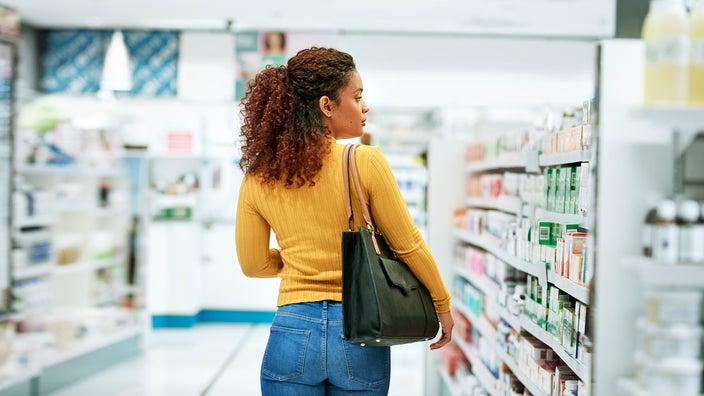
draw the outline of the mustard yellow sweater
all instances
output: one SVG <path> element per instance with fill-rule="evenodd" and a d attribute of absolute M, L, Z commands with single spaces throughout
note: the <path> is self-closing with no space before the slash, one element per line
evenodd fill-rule
<path fill-rule="evenodd" d="M 281 277 L 277 305 L 326 300 L 341 301 L 341 233 L 348 228 L 343 197 L 342 154 L 344 146 L 330 139 L 331 151 L 325 159 L 318 179 L 314 187 L 284 188 L 282 183 L 272 186 L 261 184 L 257 178 L 247 174 L 241 184 L 236 219 L 236 247 L 238 259 L 244 274 L 250 277 Z M 389 165 L 381 151 L 374 147 L 359 146 L 355 155 L 361 184 L 369 202 L 376 226 L 385 237 L 391 248 L 410 268 L 431 293 L 437 312 L 447 312 L 450 308 L 450 295 L 445 287 L 434 259 L 411 218 Z M 356 229 L 363 221 L 358 200 L 352 186 Z M 280 249 L 270 248 L 270 230 L 275 234 Z"/>

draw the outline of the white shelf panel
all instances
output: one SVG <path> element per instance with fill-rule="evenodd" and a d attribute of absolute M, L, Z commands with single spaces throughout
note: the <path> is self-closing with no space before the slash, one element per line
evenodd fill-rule
<path fill-rule="evenodd" d="M 625 258 L 623 262 L 626 267 L 634 269 L 637 271 L 642 284 L 649 286 L 693 287 L 696 288 L 704 288 L 704 265 L 688 264 L 667 264 L 650 258 L 634 256 Z"/>
<path fill-rule="evenodd" d="M 619 389 L 623 395 L 634 396 L 661 396 L 660 394 L 656 394 L 643 389 L 639 387 L 635 380 L 628 378 L 630 379 L 620 379 L 617 384 Z M 700 393 L 700 396 L 704 396 L 704 393 Z"/>
<path fill-rule="evenodd" d="M 50 275 L 54 270 L 54 265 L 50 263 L 45 264 L 38 264 L 15 268 L 12 269 L 12 279 L 17 280 L 33 278 Z"/>
<path fill-rule="evenodd" d="M 14 228 L 19 229 L 27 227 L 49 227 L 55 224 L 55 217 L 46 215 L 42 216 L 29 217 L 18 219 L 14 219 Z"/>
<path fill-rule="evenodd" d="M 704 106 L 648 106 L 633 110 L 636 116 L 646 118 L 657 124 L 687 131 L 704 131 Z"/>
<path fill-rule="evenodd" d="M 588 380 L 588 368 L 583 365 L 583 364 L 567 353 L 563 346 L 549 333 L 545 330 L 539 327 L 528 318 L 524 316 L 521 316 L 520 320 L 522 328 L 527 331 L 552 349 L 560 358 L 582 381 L 587 382 Z"/>
<path fill-rule="evenodd" d="M 466 199 L 465 204 L 470 207 L 473 207 L 498 210 L 518 215 L 522 215 L 522 203 L 519 198 L 515 197 L 511 198 L 506 197 L 502 198 L 491 199 L 470 197 Z"/>
<path fill-rule="evenodd" d="M 90 261 L 85 261 L 71 264 L 63 265 L 55 265 L 53 270 L 54 274 L 59 275 L 66 275 L 84 272 L 88 272 L 110 267 L 115 265 L 120 262 L 120 258 L 109 258 L 109 259 Z"/>
<path fill-rule="evenodd" d="M 134 337 L 141 333 L 141 329 L 137 326 L 131 326 L 119 330 L 112 334 L 105 336 L 97 336 L 78 343 L 73 347 L 63 351 L 55 351 L 47 353 L 44 365 L 46 367 L 53 366 L 69 360 L 79 356 L 111 345 Z"/>
<path fill-rule="evenodd" d="M 55 166 L 48 165 L 44 166 L 25 165 L 17 167 L 17 172 L 24 175 L 48 175 L 71 176 L 83 176 L 106 177 L 115 177 L 126 176 L 127 174 L 123 169 L 95 169 L 77 165 Z"/>
<path fill-rule="evenodd" d="M 30 380 L 41 375 L 41 371 L 38 369 L 34 370 L 23 370 L 18 374 L 14 376 L 5 378 L 0 380 L 0 391 L 8 389 L 14 386 Z"/>
<path fill-rule="evenodd" d="M 536 277 L 538 278 L 541 285 L 545 285 L 547 280 L 547 275 L 545 270 L 534 264 L 526 262 L 505 252 L 501 247 L 488 241 L 482 237 L 475 235 L 459 229 L 455 229 L 455 236 L 459 239 L 465 242 L 481 248 L 497 257 L 506 263 L 521 271 Z"/>
<path fill-rule="evenodd" d="M 592 149 L 584 149 L 584 150 L 540 155 L 538 161 L 540 166 L 555 166 L 571 164 L 590 161 L 592 156 Z"/>
<path fill-rule="evenodd" d="M 589 291 L 587 287 L 574 282 L 568 279 L 553 272 L 548 271 L 547 276 L 548 283 L 552 284 L 571 296 L 583 303 L 587 305 L 589 304 Z"/>
<path fill-rule="evenodd" d="M 566 214 L 548 211 L 544 209 L 540 208 L 535 208 L 535 218 L 538 220 L 567 224 L 573 224 L 586 225 L 586 219 L 584 216 L 573 214 Z"/>
<path fill-rule="evenodd" d="M 465 169 L 467 173 L 479 172 L 493 170 L 501 170 L 508 169 L 525 168 L 527 161 L 525 157 L 521 155 L 516 155 L 514 156 L 509 156 L 485 161 L 473 162 L 467 163 Z"/>

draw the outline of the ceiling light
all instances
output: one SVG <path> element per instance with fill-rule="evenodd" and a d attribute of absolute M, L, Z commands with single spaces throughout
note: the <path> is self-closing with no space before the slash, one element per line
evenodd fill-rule
<path fill-rule="evenodd" d="M 130 65 L 129 56 L 122 32 L 117 29 L 113 34 L 105 58 L 101 82 L 101 90 L 106 91 L 129 91 L 132 87 L 132 75 Z"/>

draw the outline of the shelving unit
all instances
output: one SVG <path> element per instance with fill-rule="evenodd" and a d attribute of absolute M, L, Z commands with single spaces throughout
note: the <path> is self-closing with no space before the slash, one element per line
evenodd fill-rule
<path fill-rule="evenodd" d="M 48 320 L 66 310 L 88 309 L 95 313 L 106 312 L 103 308 L 120 306 L 130 291 L 127 276 L 128 233 L 130 214 L 126 207 L 127 189 L 127 173 L 119 165 L 109 169 L 97 169 L 84 166 L 15 166 L 14 171 L 18 186 L 27 186 L 33 194 L 42 191 L 42 196 L 35 195 L 31 213 L 15 213 L 11 227 L 14 249 L 28 257 L 12 264 L 10 275 L 15 295 L 22 299 L 10 319 L 15 323 L 26 321 Z M 33 396 L 43 395 L 100 370 L 106 366 L 120 361 L 139 352 L 144 329 L 136 312 L 120 313 L 129 317 L 133 324 L 126 326 L 115 323 L 110 333 L 92 335 L 85 339 L 73 341 L 65 351 L 48 349 L 32 362 L 37 368 L 13 377 L 0 384 L 0 395 L 26 394 Z M 32 244 L 40 242 L 48 252 L 45 262 L 29 261 L 34 248 Z M 34 295 L 34 289 L 19 290 L 28 285 L 41 285 L 44 298 L 27 305 L 30 296 Z M 15 203 L 14 210 L 22 210 L 23 203 Z M 103 185 L 110 186 L 107 194 L 101 191 Z"/>
<path fill-rule="evenodd" d="M 511 315 L 505 307 L 496 303 L 499 286 L 485 275 L 474 273 L 459 265 L 452 265 L 449 277 L 461 277 L 484 295 L 485 302 L 493 304 L 491 310 L 498 313 L 517 333 L 528 333 L 554 351 L 557 356 L 589 387 L 591 379 L 591 368 L 586 366 L 569 353 L 555 337 L 523 315 L 517 316 Z M 544 287 L 550 285 L 559 289 L 576 301 L 589 306 L 590 300 L 590 291 L 586 285 L 579 284 L 548 269 L 545 264 L 527 261 L 507 251 L 498 238 L 485 234 L 474 234 L 461 229 L 452 229 L 452 236 L 455 240 L 482 250 L 515 269 L 538 279 L 538 283 Z M 459 175 L 455 172 L 454 176 L 460 180 L 471 174 L 480 174 L 500 173 L 507 171 L 529 174 L 542 174 L 541 167 L 559 167 L 588 162 L 594 163 L 595 152 L 592 147 L 577 151 L 542 155 L 526 149 L 524 153 L 495 159 L 464 164 Z M 462 199 L 461 206 L 477 209 L 495 210 L 513 216 L 517 219 L 527 218 L 532 220 L 566 224 L 576 224 L 584 228 L 590 228 L 591 219 L 583 215 L 559 213 L 551 211 L 523 202 L 518 198 L 507 198 L 487 199 L 471 197 Z M 459 300 L 455 299 L 452 304 L 458 312 L 467 318 L 492 348 L 494 353 L 510 368 L 527 389 L 535 395 L 550 395 L 530 380 L 530 376 L 518 370 L 518 366 L 499 344 L 497 331 L 483 315 L 479 317 Z M 475 352 L 458 340 L 457 343 L 474 366 L 480 366 Z M 477 373 L 481 383 L 489 394 L 496 394 L 491 381 Z M 460 189 L 455 189 L 460 195 L 464 192 Z"/>
<path fill-rule="evenodd" d="M 651 286 L 675 288 L 704 287 L 704 272 L 694 266 L 679 264 L 665 265 L 654 260 L 640 257 L 642 226 L 647 212 L 657 202 L 665 197 L 682 196 L 687 186 L 683 183 L 683 155 L 697 134 L 704 132 L 704 109 L 689 107 L 643 107 L 643 74 L 645 58 L 645 44 L 639 40 L 606 40 L 599 45 L 597 82 L 598 108 L 597 132 L 599 143 L 595 212 L 595 259 L 598 265 L 594 280 L 593 304 L 598 314 L 594 321 L 593 375 L 597 380 L 593 389 L 595 395 L 616 393 L 620 395 L 647 396 L 650 392 L 640 388 L 634 377 L 634 354 L 638 348 L 636 320 L 644 313 L 643 289 Z M 704 167 L 697 165 L 687 168 L 699 181 L 704 175 Z M 701 194 L 692 197 L 702 202 Z M 700 149 L 694 157 L 702 158 Z"/>

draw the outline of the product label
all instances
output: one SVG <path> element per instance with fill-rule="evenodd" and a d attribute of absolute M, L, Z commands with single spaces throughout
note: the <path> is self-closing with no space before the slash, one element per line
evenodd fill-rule
<path fill-rule="evenodd" d="M 673 38 L 663 39 L 659 41 L 658 60 L 661 64 L 665 63 L 681 65 L 687 65 L 690 46 L 688 37 L 679 37 Z"/>
<path fill-rule="evenodd" d="M 691 62 L 695 65 L 704 66 L 704 40 L 693 40 L 691 48 Z"/>

